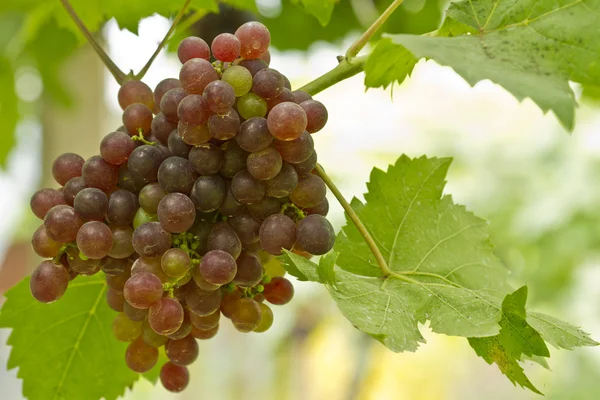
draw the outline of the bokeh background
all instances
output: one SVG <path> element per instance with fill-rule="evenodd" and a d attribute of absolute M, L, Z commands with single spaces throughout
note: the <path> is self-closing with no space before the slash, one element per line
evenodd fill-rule
<path fill-rule="evenodd" d="M 385 168 L 402 154 L 454 157 L 445 191 L 489 221 L 497 254 L 512 272 L 514 286 L 528 284 L 530 292 L 529 306 L 582 326 L 596 339 L 600 339 L 600 105 L 574 85 L 580 104 L 574 133 L 565 132 L 552 114 L 544 115 L 529 99 L 521 103 L 500 87 L 484 80 L 472 88 L 450 69 L 422 60 L 406 82 L 390 91 L 364 89 L 362 74 L 343 82 L 315 97 L 327 105 L 330 117 L 327 127 L 314 137 L 320 160 L 348 198 L 362 195 L 372 167 Z M 316 284 L 296 282 L 297 296 L 291 304 L 275 309 L 275 325 L 266 335 L 240 334 L 224 324 L 216 339 L 201 343 L 199 360 L 191 367 L 191 385 L 183 394 L 173 395 L 142 380 L 126 395 L 126 399 L 304 400 L 503 399 L 535 399 L 539 396 L 515 387 L 495 368 L 476 356 L 465 340 L 432 334 L 426 326 L 421 327 L 428 342 L 417 353 L 395 354 L 354 328 L 341 316 L 325 289 Z M 23 62 L 14 72 L 21 116 L 17 129 L 17 142 L 0 177 L 0 296 L 32 270 L 39 261 L 29 247 L 29 238 L 39 223 L 27 208 L 30 195 L 39 187 L 52 185 L 50 164 L 62 152 L 75 152 L 87 157 L 97 153 L 100 138 L 122 124 L 116 96 L 118 88 L 88 44 L 78 47 L 50 20 L 45 28 L 51 40 L 62 40 L 64 50 L 29 48 L 35 62 Z M 377 13 L 378 1 L 340 1 L 329 28 L 321 28 L 317 21 L 287 2 L 259 1 L 259 9 L 273 34 L 272 66 L 288 76 L 296 88 L 336 66 L 336 59 Z M 550 399 L 593 400 L 600 398 L 600 348 L 586 348 L 570 352 L 551 349 L 550 371 L 526 365 L 534 384 Z M 169 27 L 168 19 L 156 16 L 141 21 L 138 37 L 109 21 L 99 34 L 113 60 L 124 70 L 139 70 Z M 427 32 L 437 27 L 445 1 L 407 0 L 392 22 L 408 32 Z M 225 9 L 221 16 L 191 15 L 185 30 L 209 39 L 217 33 L 234 29 L 253 15 Z M 21 400 L 21 383 L 5 365 L 11 348 L 4 346 L 10 331 L 0 329 L 0 399 Z M 163 51 L 144 80 L 151 88 L 164 78 L 177 76 L 180 65 L 173 53 Z M 0 24 L 0 49 L 8 53 L 14 45 L 6 24 Z M 341 209 L 332 197 L 330 219 L 338 230 L 344 222 Z M 15 15 L 0 12 L 0 21 L 14 23 Z M 54 58 L 42 60 L 44 52 Z"/>

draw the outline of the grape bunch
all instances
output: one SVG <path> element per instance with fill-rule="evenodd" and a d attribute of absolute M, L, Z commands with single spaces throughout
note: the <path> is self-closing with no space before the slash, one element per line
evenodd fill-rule
<path fill-rule="evenodd" d="M 307 257 L 325 254 L 334 246 L 335 232 L 326 218 L 328 207 L 325 182 L 313 172 L 317 161 L 312 135 L 323 128 L 327 120 L 327 108 L 303 91 L 292 91 L 288 78 L 269 66 L 270 31 L 257 21 L 243 24 L 234 34 L 220 33 L 210 46 L 199 37 L 188 37 L 178 46 L 178 57 L 183 64 L 178 79 L 171 78 L 161 81 L 153 91 L 141 81 L 128 81 L 119 89 L 118 100 L 123 110 L 123 126 L 102 138 L 99 154 L 86 159 L 72 153 L 61 154 L 53 163 L 52 172 L 61 189 L 41 189 L 32 196 L 31 209 L 43 222 L 31 240 L 35 252 L 46 259 L 34 270 L 29 286 L 34 297 L 43 303 L 59 300 L 74 277 L 104 272 L 107 284 L 106 301 L 117 313 L 112 329 L 117 339 L 129 343 L 125 356 L 128 367 L 139 373 L 149 371 L 157 362 L 159 348 L 163 346 L 170 361 L 161 367 L 161 382 L 169 391 L 182 391 L 190 381 L 187 367 L 198 355 L 197 340 L 215 337 L 222 316 L 229 319 L 240 332 L 264 332 L 273 324 L 271 305 L 284 305 L 292 299 L 295 290 L 276 257 L 285 249 Z"/>

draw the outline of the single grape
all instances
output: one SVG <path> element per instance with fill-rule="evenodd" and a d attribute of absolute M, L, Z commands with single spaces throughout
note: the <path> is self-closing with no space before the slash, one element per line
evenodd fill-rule
<path fill-rule="evenodd" d="M 160 224 L 165 231 L 173 233 L 181 233 L 186 231 L 194 224 L 196 213 L 194 204 L 190 198 L 183 194 L 179 193 L 170 193 L 161 200 L 158 207 L 157 213 Z"/>
<path fill-rule="evenodd" d="M 184 63 L 180 71 L 179 78 L 182 87 L 187 92 L 191 94 L 202 94 L 206 86 L 211 82 L 219 79 L 218 75 L 211 63 L 205 59 L 197 58 L 193 58 Z"/>
<path fill-rule="evenodd" d="M 193 146 L 189 145 L 183 141 L 182 137 L 178 134 L 177 128 L 170 133 L 168 140 L 168 147 L 172 155 L 180 157 L 187 158 Z"/>
<path fill-rule="evenodd" d="M 177 331 L 182 325 L 184 318 L 184 311 L 182 305 L 175 299 L 167 297 L 163 297 L 157 301 L 150 307 L 148 315 L 148 321 L 153 330 L 160 335 L 168 335 Z"/>
<path fill-rule="evenodd" d="M 163 386 L 166 390 L 171 392 L 176 393 L 183 391 L 187 387 L 189 383 L 189 373 L 188 369 L 184 366 L 180 366 L 175 364 L 171 362 L 166 362 L 162 367 L 160 373 L 160 379 Z"/>
<path fill-rule="evenodd" d="M 125 227 L 111 226 L 112 235 L 113 239 L 113 243 L 108 255 L 113 258 L 120 259 L 124 259 L 133 255 L 135 251 L 132 244 L 133 230 L 129 227 Z"/>
<path fill-rule="evenodd" d="M 97 221 L 91 221 L 82 225 L 77 234 L 76 240 L 78 248 L 87 257 L 93 259 L 101 259 L 109 254 L 113 242 L 112 233 L 109 227 L 104 223 Z"/>
<path fill-rule="evenodd" d="M 238 173 L 246 168 L 246 161 L 249 154 L 239 146 L 236 141 L 229 141 L 222 145 L 223 155 L 224 155 L 223 164 L 219 172 L 223 177 L 232 178 Z"/>
<path fill-rule="evenodd" d="M 160 279 L 162 283 L 167 283 L 170 279 L 164 272 L 161 267 L 161 257 L 160 256 L 156 257 L 141 257 L 136 260 L 133 264 L 131 271 L 131 275 L 135 275 L 142 272 L 147 272 L 151 273 L 156 276 Z"/>
<path fill-rule="evenodd" d="M 311 100 L 312 100 L 312 96 L 305 92 L 300 90 L 297 90 L 292 92 L 294 96 L 294 101 L 296 104 L 300 104 L 306 101 Z"/>
<path fill-rule="evenodd" d="M 52 166 L 52 174 L 54 178 L 59 185 L 64 186 L 68 180 L 82 175 L 82 168 L 85 160 L 79 155 L 72 153 L 64 153 L 55 159 Z"/>
<path fill-rule="evenodd" d="M 261 244 L 266 251 L 274 255 L 280 255 L 283 249 L 291 250 L 296 242 L 296 227 L 292 219 L 282 214 L 274 214 L 264 220 L 261 226 L 259 234 Z"/>
<path fill-rule="evenodd" d="M 213 313 L 206 316 L 200 316 L 190 312 L 190 320 L 193 326 L 200 330 L 208 330 L 218 326 L 220 318 L 220 313 L 218 310 Z"/>
<path fill-rule="evenodd" d="M 333 247 L 335 240 L 335 232 L 331 224 L 323 215 L 313 214 L 307 216 L 298 223 L 297 228 L 297 244 L 304 250 L 310 254 L 317 255 L 323 255 L 330 251 Z"/>
<path fill-rule="evenodd" d="M 243 245 L 246 245 L 257 242 L 259 239 L 259 232 L 261 223 L 256 219 L 250 215 L 246 214 L 240 214 L 230 218 L 226 221 L 234 230 Z"/>
<path fill-rule="evenodd" d="M 123 307 L 123 312 L 127 317 L 130 321 L 138 322 L 140 327 L 140 335 L 142 330 L 144 321 L 147 321 L 148 309 L 138 309 L 132 306 L 127 302 L 125 300 Z"/>
<path fill-rule="evenodd" d="M 277 105 L 272 109 L 267 118 L 268 126 L 270 132 L 277 139 L 286 141 L 296 139 L 301 136 L 306 129 L 307 123 L 307 117 L 305 111 L 300 105 L 290 102 L 284 102 Z"/>
<path fill-rule="evenodd" d="M 247 163 L 247 171 L 255 178 L 261 180 L 268 180 L 274 178 L 281 171 L 282 165 L 282 158 L 278 150 L 272 147 L 265 148 L 267 149 L 252 153 L 248 156 Z"/>
<path fill-rule="evenodd" d="M 61 247 L 61 243 L 54 240 L 49 237 L 43 225 L 40 225 L 37 229 L 32 236 L 31 242 L 33 250 L 41 257 L 46 258 L 51 258 L 55 257 L 58 253 Z"/>
<path fill-rule="evenodd" d="M 209 176 L 200 176 L 195 182 L 190 196 L 193 203 L 197 210 L 205 212 L 208 212 L 216 210 L 221 206 L 225 197 L 227 188 L 222 178 L 218 175 L 213 175 Z"/>
<path fill-rule="evenodd" d="M 261 221 L 265 220 L 265 219 L 271 215 L 279 213 L 281 209 L 281 205 L 278 200 L 273 197 L 269 197 L 265 196 L 262 200 L 256 203 L 248 204 L 247 207 L 248 210 L 253 217 Z"/>
<path fill-rule="evenodd" d="M 199 329 L 194 326 L 192 326 L 192 332 L 191 334 L 194 338 L 202 340 L 207 340 L 213 338 L 218 333 L 219 325 L 218 325 L 213 328 L 206 330 L 201 330 Z"/>
<path fill-rule="evenodd" d="M 158 218 L 156 214 L 151 214 L 147 212 L 142 208 L 140 207 L 137 211 L 134 218 L 133 222 L 133 226 L 135 230 L 136 229 L 143 224 L 149 222 L 153 222 L 158 221 Z"/>
<path fill-rule="evenodd" d="M 304 110 L 307 116 L 307 126 L 306 130 L 310 133 L 315 133 L 319 131 L 326 125 L 328 118 L 328 113 L 326 108 L 321 102 L 314 100 L 307 100 L 299 104 Z"/>
<path fill-rule="evenodd" d="M 192 125 L 201 125 L 206 123 L 210 115 L 209 105 L 206 101 L 206 91 L 203 95 L 193 94 L 189 95 L 182 99 L 177 108 L 177 114 L 180 122 Z M 207 86 L 207 90 L 212 85 L 221 81 L 213 81 Z"/>
<path fill-rule="evenodd" d="M 49 210 L 55 206 L 62 205 L 66 204 L 64 196 L 59 190 L 47 188 L 45 188 L 37 191 L 33 194 L 30 201 L 30 205 L 31 209 L 36 216 L 41 219 L 44 219 Z"/>
<path fill-rule="evenodd" d="M 127 281 L 131 275 L 127 272 L 119 274 L 115 275 L 116 274 L 108 274 L 104 277 L 109 288 L 118 292 L 124 292 L 124 287 Z M 100 266 L 106 264 L 101 260 Z"/>
<path fill-rule="evenodd" d="M 157 181 L 157 177 L 159 168 L 164 159 L 164 157 L 160 150 L 156 146 L 148 145 L 143 145 L 136 148 L 131 154 L 127 163 L 128 168 L 134 180 L 138 182 L 143 182 L 144 184 Z"/>
<path fill-rule="evenodd" d="M 184 89 L 180 87 L 176 87 L 167 91 L 163 96 L 160 102 L 160 110 L 161 112 L 167 120 L 173 123 L 178 123 L 178 107 L 181 102 L 188 94 Z"/>
<path fill-rule="evenodd" d="M 69 280 L 69 274 L 64 266 L 55 264 L 51 261 L 43 261 L 33 272 L 30 279 L 30 290 L 34 298 L 39 301 L 45 303 L 49 303 L 58 300 L 65 292 L 67 288 Z"/>
<path fill-rule="evenodd" d="M 268 48 L 265 52 L 260 55 L 258 59 L 259 59 L 267 64 L 269 67 L 271 60 L 270 50 L 269 52 Z M 288 84 L 287 88 L 290 89 L 289 85 Z"/>
<path fill-rule="evenodd" d="M 162 283 L 158 277 L 148 272 L 141 272 L 131 276 L 127 281 L 124 287 L 124 295 L 126 300 L 135 308 L 144 309 L 150 308 L 153 304 L 162 299 L 163 289 Z"/>
<path fill-rule="evenodd" d="M 127 302 L 125 301 L 124 296 L 122 292 L 116 291 L 110 288 L 106 292 L 106 302 L 109 307 L 113 310 L 120 313 L 124 311 L 124 306 Z"/>
<path fill-rule="evenodd" d="M 84 163 L 82 175 L 87 187 L 94 187 L 107 192 L 113 189 L 117 184 L 119 177 L 119 172 L 118 167 L 107 163 L 100 155 L 90 157 L 86 162 Z"/>
<path fill-rule="evenodd" d="M 191 260 L 188 254 L 184 251 L 177 248 L 173 248 L 168 250 L 163 255 L 161 259 L 161 267 L 165 273 L 169 277 L 178 279 L 186 275 L 191 267 Z"/>
<path fill-rule="evenodd" d="M 164 230 L 159 222 L 149 222 L 143 224 L 134 231 L 132 241 L 135 251 L 142 257 L 155 257 L 160 256 L 171 247 L 171 234 Z"/>
<path fill-rule="evenodd" d="M 63 195 L 64 201 L 67 205 L 74 206 L 74 199 L 78 193 L 86 187 L 84 177 L 74 177 L 67 182 L 63 188 Z"/>
<path fill-rule="evenodd" d="M 76 213 L 80 215 L 83 219 L 90 220 L 103 221 L 108 207 L 108 197 L 102 190 L 95 188 L 85 188 L 77 194 L 74 200 L 74 209 Z"/>
<path fill-rule="evenodd" d="M 233 88 L 235 92 L 236 97 L 240 97 L 246 94 L 251 90 L 253 81 L 251 73 L 247 69 L 243 67 L 238 65 L 234 65 L 226 69 L 223 73 L 221 80 L 230 84 Z"/>
<path fill-rule="evenodd" d="M 193 285 L 187 291 L 185 300 L 188 308 L 191 312 L 197 315 L 204 316 L 210 315 L 219 309 L 221 301 L 221 291 L 219 290 L 205 291 Z"/>
<path fill-rule="evenodd" d="M 242 294 L 239 290 L 227 291 L 226 289 L 222 289 L 222 293 L 223 291 L 220 307 L 221 313 L 227 318 L 231 318 L 232 313 L 235 309 L 235 304 L 238 300 L 242 298 Z"/>
<path fill-rule="evenodd" d="M 186 337 L 191 334 L 192 329 L 192 325 L 190 319 L 190 313 L 186 310 L 184 310 L 184 318 L 182 323 L 179 329 L 171 334 L 167 335 L 168 338 L 172 340 L 180 340 Z"/>
<path fill-rule="evenodd" d="M 158 181 L 165 192 L 170 193 L 176 192 L 185 194 L 189 194 L 194 184 L 194 174 L 189 161 L 185 158 L 174 156 L 175 157 L 170 157 L 163 161 L 158 172 Z"/>
<path fill-rule="evenodd" d="M 118 187 L 129 191 L 133 193 L 139 193 L 140 189 L 147 183 L 142 180 L 138 179 L 134 179 L 134 178 L 129 169 L 127 164 L 123 164 L 119 167 L 118 174 L 119 172 L 118 183 Z"/>
<path fill-rule="evenodd" d="M 241 332 L 249 332 L 257 328 L 261 320 L 261 311 L 259 303 L 250 298 L 241 298 L 233 306 L 234 310 L 231 316 L 231 319 L 235 328 Z"/>
<path fill-rule="evenodd" d="M 288 141 L 275 140 L 274 145 L 278 152 L 280 153 L 283 160 L 289 163 L 300 163 L 310 158 L 314 152 L 314 142 L 311 135 L 306 130 L 301 136 L 296 139 Z"/>
<path fill-rule="evenodd" d="M 75 211 L 72 207 L 65 205 L 56 205 L 48 211 L 44 219 L 44 226 L 49 237 L 57 242 L 66 243 L 75 241 L 79 228 L 83 225 L 83 221 L 79 215 Z"/>
<path fill-rule="evenodd" d="M 306 160 L 299 163 L 292 164 L 293 168 L 295 169 L 298 174 L 306 174 L 311 173 L 314 169 L 317 163 L 317 155 L 316 151 L 313 151 L 310 156 Z"/>
<path fill-rule="evenodd" d="M 304 174 L 299 176 L 299 181 L 297 186 L 290 194 L 290 200 L 300 208 L 306 208 L 313 207 L 322 202 L 326 195 L 326 185 L 320 177 L 312 174 Z"/>
<path fill-rule="evenodd" d="M 122 109 L 125 110 L 130 104 L 139 103 L 146 105 L 151 111 L 154 107 L 154 95 L 150 87 L 138 80 L 131 80 L 123 83 L 118 92 L 118 101 Z"/>
<path fill-rule="evenodd" d="M 237 273 L 233 280 L 238 286 L 247 287 L 252 287 L 258 284 L 261 280 L 263 276 L 263 268 L 259 258 L 254 254 L 243 251 L 236 261 L 237 265 Z"/>
<path fill-rule="evenodd" d="M 231 185 L 230 181 L 226 181 L 226 189 L 225 196 L 221 205 L 218 210 L 220 214 L 229 217 L 234 216 L 242 212 L 245 207 L 236 200 L 231 190 Z"/>
<path fill-rule="evenodd" d="M 202 277 L 208 282 L 215 285 L 223 285 L 232 281 L 236 274 L 237 268 L 234 257 L 226 251 L 220 250 L 211 250 L 203 257 L 198 268 Z"/>
<path fill-rule="evenodd" d="M 197 146 L 208 142 L 212 137 L 208 126 L 204 124 L 200 125 L 196 125 L 184 123 L 180 121 L 178 124 L 177 130 L 179 135 L 182 139 L 184 143 L 193 146 Z"/>
<path fill-rule="evenodd" d="M 218 60 L 224 62 L 232 62 L 237 59 L 240 55 L 241 45 L 239 39 L 235 36 L 229 33 L 221 33 L 215 37 L 211 45 L 211 50 L 214 57 Z"/>
<path fill-rule="evenodd" d="M 284 87 L 287 89 L 291 91 L 291 83 L 288 78 L 284 75 L 283 74 L 284 82 Z M 270 62 L 270 53 L 269 55 L 269 64 Z M 266 60 L 265 62 L 267 62 Z"/>
<path fill-rule="evenodd" d="M 131 321 L 125 314 L 119 312 L 113 321 L 112 329 L 114 335 L 117 340 L 124 342 L 131 342 L 140 336 L 142 328 L 142 323 L 140 322 Z"/>
<path fill-rule="evenodd" d="M 313 207 L 306 208 L 303 210 L 307 215 L 316 214 L 326 217 L 329 211 L 329 203 L 326 197 L 322 202 L 317 205 Z"/>
<path fill-rule="evenodd" d="M 238 28 L 235 33 L 235 36 L 239 39 L 241 46 L 240 56 L 247 59 L 252 59 L 257 58 L 267 51 L 270 43 L 270 33 L 266 26 L 259 22 L 255 21 L 245 23 Z"/>
<path fill-rule="evenodd" d="M 115 165 L 120 165 L 126 162 L 130 154 L 138 145 L 132 140 L 130 136 L 122 132 L 116 131 L 105 136 L 101 142 L 100 147 L 100 153 L 104 160 L 110 164 Z"/>
<path fill-rule="evenodd" d="M 259 202 L 266 195 L 266 186 L 264 182 L 253 177 L 248 170 L 243 170 L 236 174 L 233 178 L 231 186 L 233 194 L 238 202 L 242 204 L 249 204 Z"/>
<path fill-rule="evenodd" d="M 253 117 L 242 123 L 240 131 L 236 138 L 237 142 L 241 148 L 249 152 L 255 152 L 263 150 L 270 146 L 273 140 L 273 137 L 268 130 L 267 119 L 260 117 Z"/>
<path fill-rule="evenodd" d="M 141 133 L 146 134 L 150 133 L 153 116 L 152 110 L 145 105 L 140 103 L 135 103 L 130 105 L 124 110 L 122 118 L 123 124 L 131 136 L 137 135 Z"/>
<path fill-rule="evenodd" d="M 125 360 L 128 367 L 133 371 L 139 373 L 144 373 L 151 370 L 155 366 L 158 359 L 158 349 L 145 343 L 141 338 L 138 338 L 130 343 L 128 347 L 127 347 Z"/>
<path fill-rule="evenodd" d="M 251 73 L 252 77 L 253 77 L 260 71 L 266 68 L 268 68 L 268 64 L 264 61 L 260 59 L 245 59 L 241 61 L 237 64 L 245 68 Z"/>
<path fill-rule="evenodd" d="M 177 54 L 180 61 L 183 64 L 190 60 L 190 59 L 197 58 L 208 60 L 210 59 L 210 49 L 207 43 L 203 39 L 194 36 L 190 36 L 182 40 L 179 45 L 177 49 Z"/>
<path fill-rule="evenodd" d="M 168 340 L 165 346 L 165 352 L 170 361 L 177 365 L 181 365 L 184 366 L 192 364 L 197 358 L 199 353 L 198 345 L 194 337 L 191 335 L 179 340 Z"/>
<path fill-rule="evenodd" d="M 240 116 L 245 119 L 249 119 L 255 117 L 265 117 L 267 113 L 267 104 L 265 100 L 261 97 L 254 93 L 251 92 L 244 95 L 238 99 L 237 104 L 237 110 Z"/>
<path fill-rule="evenodd" d="M 167 194 L 160 185 L 159 183 L 151 183 L 143 187 L 138 196 L 139 205 L 143 208 L 149 213 L 156 214 L 158 209 L 158 205 L 162 199 Z"/>
<path fill-rule="evenodd" d="M 108 276 L 113 276 L 121 278 L 125 278 L 129 276 L 132 264 L 131 260 L 125 259 L 120 259 L 107 256 L 100 260 L 100 266 L 102 271 Z"/>
<path fill-rule="evenodd" d="M 289 303 L 293 297 L 294 293 L 294 287 L 290 281 L 283 277 L 273 277 L 270 282 L 264 285 L 264 290 L 263 294 L 266 300 L 272 304 L 277 305 L 283 305 Z"/>
<path fill-rule="evenodd" d="M 266 187 L 266 195 L 271 197 L 280 198 L 287 197 L 298 184 L 298 175 L 295 169 L 289 164 L 284 162 L 279 173 L 273 178 L 265 181 Z"/>
<path fill-rule="evenodd" d="M 73 247 L 69 247 L 67 250 L 68 262 L 69 267 L 74 271 L 81 275 L 90 276 L 94 275 L 101 270 L 100 260 L 88 258 L 82 259 L 80 252 L 77 248 Z"/>
<path fill-rule="evenodd" d="M 223 164 L 224 158 L 223 151 L 218 147 L 213 144 L 208 143 L 192 148 L 189 152 L 189 161 L 192 167 L 198 174 L 207 176 L 210 175 L 214 175 L 218 173 Z"/>
<path fill-rule="evenodd" d="M 129 226 L 132 224 L 139 206 L 137 196 L 129 191 L 122 189 L 118 189 L 109 195 L 108 206 L 106 213 L 106 219 L 111 225 L 124 227 Z"/>
<path fill-rule="evenodd" d="M 151 128 L 152 135 L 163 145 L 168 145 L 168 141 L 171 133 L 178 127 L 174 122 L 169 121 L 163 113 L 159 112 L 152 121 Z"/>
<path fill-rule="evenodd" d="M 277 97 L 269 99 L 266 100 L 268 109 L 268 113 L 269 112 L 277 105 L 281 103 L 288 102 L 294 102 L 295 99 L 294 96 L 290 90 L 284 87 L 282 91 Z"/>
<path fill-rule="evenodd" d="M 242 245 L 240 240 L 231 226 L 225 222 L 219 222 L 213 226 L 207 240 L 207 249 L 210 253 L 211 250 L 222 250 L 230 254 L 236 260 L 241 252 Z M 206 280 L 214 284 L 220 284 L 219 282 L 213 282 L 209 279 Z"/>
<path fill-rule="evenodd" d="M 166 78 L 158 83 L 154 91 L 154 97 L 155 107 L 154 105 L 155 114 L 159 113 L 155 111 L 161 111 L 159 106 L 161 102 L 162 98 L 166 92 L 170 90 L 175 88 L 180 87 L 180 83 L 178 79 L 174 78 Z M 154 128 L 152 131 L 154 132 Z"/>
<path fill-rule="evenodd" d="M 143 322 L 141 336 L 141 338 L 145 343 L 155 348 L 159 348 L 165 345 L 168 339 L 166 336 L 158 334 L 152 328 L 149 323 L 147 319 Z"/>
<path fill-rule="evenodd" d="M 253 78 L 253 84 L 252 91 L 256 94 L 264 99 L 272 99 L 277 97 L 284 91 L 284 80 L 283 75 L 276 70 L 269 68 L 265 68 L 256 73 Z"/>
<path fill-rule="evenodd" d="M 261 315 L 261 319 L 258 325 L 254 330 L 254 332 L 261 333 L 266 331 L 272 326 L 274 317 L 271 308 L 266 305 L 261 303 L 260 305 Z"/>
<path fill-rule="evenodd" d="M 196 286 L 203 291 L 207 292 L 214 291 L 220 288 L 221 285 L 215 285 L 208 282 L 203 278 L 200 272 L 199 268 L 195 267 L 196 268 L 192 268 L 191 273 L 192 273 L 192 277 Z"/>
<path fill-rule="evenodd" d="M 208 123 L 209 131 L 212 137 L 218 140 L 228 140 L 236 136 L 240 130 L 241 124 L 240 118 L 237 112 L 233 109 L 228 109 L 224 114 L 214 114 L 210 116 Z"/>

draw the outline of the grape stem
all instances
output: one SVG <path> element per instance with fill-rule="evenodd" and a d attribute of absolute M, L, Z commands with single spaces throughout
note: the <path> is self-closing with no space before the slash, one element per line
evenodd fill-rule
<path fill-rule="evenodd" d="M 346 59 L 351 59 L 357 56 L 358 54 L 365 46 L 373 36 L 381 27 L 387 20 L 391 15 L 401 4 L 404 0 L 394 0 L 393 2 L 358 39 L 347 49 L 346 54 Z"/>
<path fill-rule="evenodd" d="M 315 167 L 316 172 L 320 176 L 344 209 L 349 218 L 350 218 L 369 247 L 375 258 L 381 270 L 384 277 L 389 277 L 392 273 L 377 245 L 369 232 L 349 203 L 346 201 L 342 194 L 330 178 L 318 163 Z"/>
<path fill-rule="evenodd" d="M 351 77 L 363 71 L 368 55 L 350 59 L 346 58 L 342 58 L 338 65 L 328 72 L 302 87 L 299 90 L 303 91 L 311 95 L 314 95 L 332 86 L 341 81 Z"/>
<path fill-rule="evenodd" d="M 185 2 L 174 19 L 169 29 L 162 40 L 157 47 L 155 51 L 149 59 L 144 66 L 134 77 L 135 80 L 140 80 L 144 77 L 148 70 L 151 66 L 158 55 L 170 39 L 177 26 L 187 10 L 191 0 L 186 0 Z"/>
<path fill-rule="evenodd" d="M 118 68 L 111 58 L 105 52 L 92 35 L 71 5 L 68 0 L 59 0 L 80 31 L 90 44 L 118 83 L 121 85 L 127 80 L 126 74 Z"/>

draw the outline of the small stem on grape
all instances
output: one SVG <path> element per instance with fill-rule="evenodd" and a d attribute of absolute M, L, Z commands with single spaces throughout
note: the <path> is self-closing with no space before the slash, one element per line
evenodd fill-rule
<path fill-rule="evenodd" d="M 357 56 L 360 51 L 362 50 L 372 37 L 387 20 L 396 9 L 404 0 L 395 0 L 379 17 L 348 49 L 346 53 L 346 58 L 351 59 Z"/>
<path fill-rule="evenodd" d="M 93 48 L 120 86 L 127 80 L 127 75 L 116 66 L 116 65 L 97 42 L 93 36 L 81 20 L 71 5 L 68 0 L 60 0 L 66 11 L 75 23 L 80 31 L 84 36 Z"/>
<path fill-rule="evenodd" d="M 133 136 L 130 138 L 134 141 L 138 141 L 144 144 L 149 145 L 156 145 L 157 143 L 158 142 L 149 141 L 144 137 L 143 132 L 140 128 L 138 131 L 138 135 Z"/>
<path fill-rule="evenodd" d="M 345 199 L 337 187 L 319 164 L 315 165 L 315 171 L 324 181 L 346 212 L 349 218 L 350 218 L 369 247 L 375 258 L 384 276 L 387 277 L 392 273 L 378 247 L 374 240 L 356 213 Z"/>
<path fill-rule="evenodd" d="M 363 70 L 368 56 L 363 56 L 352 59 L 343 58 L 335 68 L 309 83 L 298 89 L 312 95 L 314 95 L 328 88 L 341 81 L 351 77 L 357 74 Z"/>
<path fill-rule="evenodd" d="M 135 75 L 134 79 L 139 80 L 143 78 L 154 61 L 158 55 L 167 43 L 175 30 L 181 19 L 185 13 L 191 1 L 192 0 L 186 0 L 182 7 L 174 19 L 168 31 L 165 35 L 162 41 L 160 42 L 155 51 L 141 70 Z"/>

